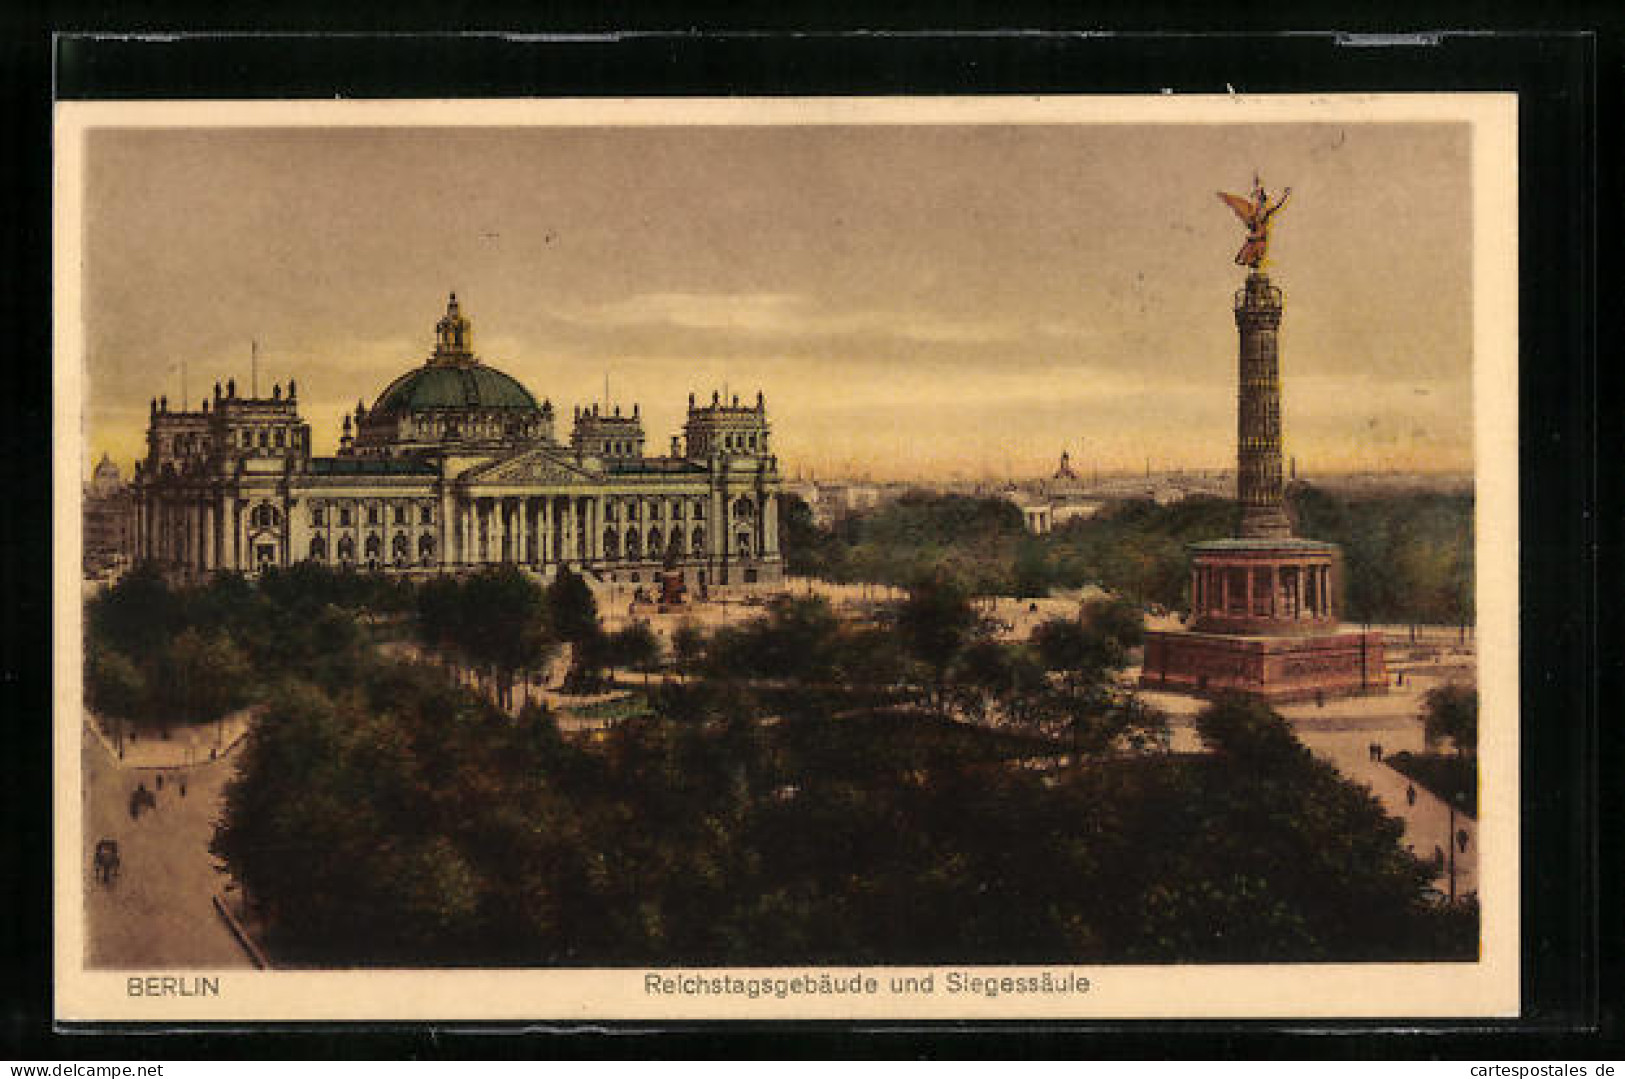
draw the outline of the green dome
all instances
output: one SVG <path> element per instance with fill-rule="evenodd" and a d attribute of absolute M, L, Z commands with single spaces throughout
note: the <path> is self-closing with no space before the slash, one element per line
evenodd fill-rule
<path fill-rule="evenodd" d="M 515 379 L 491 367 L 480 365 L 441 366 L 431 364 L 410 371 L 393 382 L 377 399 L 373 412 L 403 412 L 449 408 L 507 408 L 535 411 L 539 406 L 530 393 Z"/>

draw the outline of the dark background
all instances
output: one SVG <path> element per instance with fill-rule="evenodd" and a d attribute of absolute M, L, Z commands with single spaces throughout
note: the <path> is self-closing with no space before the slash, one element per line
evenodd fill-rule
<path fill-rule="evenodd" d="M 4 265 L 7 501 L 0 536 L 0 609 L 6 643 L 0 674 L 0 722 L 7 767 L 0 799 L 0 1055 L 17 1059 L 466 1056 L 1273 1056 L 1619 1057 L 1617 792 L 1599 788 L 1599 762 L 1618 762 L 1620 508 L 1614 498 L 1619 430 L 1613 370 L 1597 365 L 1597 270 L 1614 277 L 1620 228 L 1617 147 L 1596 135 L 1617 132 L 1625 22 L 1605 4 L 1525 5 L 1305 5 L 1243 14 L 1154 3 L 1083 12 L 965 4 L 808 18 L 768 11 L 726 33 L 688 4 L 613 20 L 575 14 L 453 2 L 351 8 L 342 26 L 307 4 L 278 8 L 162 4 L 137 13 L 89 3 L 0 13 L 0 78 L 6 115 Z M 1520 93 L 1523 707 L 1525 1017 L 1509 1023 L 1176 1023 L 877 1027 L 728 1025 L 497 1038 L 410 1027 L 338 1027 L 245 1034 L 211 1030 L 161 1037 L 51 1030 L 50 780 L 50 111 L 53 98 L 107 98 L 739 95 L 1224 92 L 1227 84 L 1240 92 L 1514 90 Z M 1281 31 L 1314 26 L 1373 32 L 1473 28 L 1406 43 L 1353 45 L 1331 31 Z M 270 30 L 300 34 L 241 33 L 173 39 L 51 35 L 82 31 Z M 565 36 L 505 39 L 495 28 Z M 434 30 L 494 28 L 462 37 Z"/>

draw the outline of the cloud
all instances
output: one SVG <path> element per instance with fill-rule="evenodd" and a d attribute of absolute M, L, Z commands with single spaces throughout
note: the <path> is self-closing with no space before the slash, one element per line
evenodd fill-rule
<path fill-rule="evenodd" d="M 927 344 L 971 344 L 1018 340 L 1033 328 L 1012 321 L 958 318 L 926 310 L 867 309 L 832 311 L 802 294 L 778 292 L 725 293 L 713 292 L 648 292 L 605 303 L 555 307 L 551 313 L 562 321 L 576 325 L 613 329 L 669 327 L 754 337 L 836 338 L 847 337 L 891 338 Z"/>

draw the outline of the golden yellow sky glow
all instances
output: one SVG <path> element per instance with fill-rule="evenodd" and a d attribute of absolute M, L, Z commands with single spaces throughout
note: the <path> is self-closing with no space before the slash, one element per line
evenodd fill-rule
<path fill-rule="evenodd" d="M 1256 168 L 1270 187 L 1292 186 L 1292 203 L 1277 217 L 1269 270 L 1286 295 L 1281 341 L 1285 446 L 1304 474 L 1362 469 L 1465 470 L 1472 468 L 1472 263 L 1468 125 L 1444 123 L 1056 125 L 439 128 L 96 129 L 86 135 L 83 270 L 87 467 L 106 450 L 126 473 L 143 448 L 149 397 L 180 399 L 183 361 L 192 408 L 230 375 L 246 391 L 251 340 L 259 340 L 261 390 L 296 377 L 318 454 L 336 449 L 341 415 L 426 358 L 449 289 L 460 294 L 480 356 L 555 404 L 565 439 L 571 406 L 603 399 L 641 403 L 651 450 L 661 453 L 680 426 L 688 392 L 766 393 L 784 473 L 934 479 L 1041 475 L 1065 448 L 1084 469 L 1227 468 L 1234 462 L 1236 337 L 1229 303 L 1245 272 L 1231 262 L 1244 233 L 1214 191 L 1245 192 Z"/>

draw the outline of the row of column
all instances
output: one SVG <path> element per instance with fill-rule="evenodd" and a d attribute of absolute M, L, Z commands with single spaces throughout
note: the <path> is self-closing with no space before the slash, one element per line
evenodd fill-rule
<path fill-rule="evenodd" d="M 456 563 L 503 562 L 538 564 L 578 561 L 599 562 L 620 557 L 627 528 L 637 528 L 644 537 L 649 529 L 661 529 L 660 551 L 642 549 L 637 557 L 647 560 L 662 559 L 674 528 L 682 537 L 680 549 L 684 558 L 775 555 L 778 551 L 776 498 L 768 495 L 746 520 L 733 521 L 729 527 L 716 528 L 704 517 L 678 518 L 669 511 L 663 516 L 629 522 L 624 510 L 608 521 L 607 505 L 631 501 L 623 496 L 595 495 L 550 495 L 546 496 L 492 496 L 455 503 L 451 522 L 452 558 Z M 731 517 L 731 507 L 722 499 L 713 497 L 712 520 L 721 521 Z M 742 549 L 735 536 L 748 523 L 749 549 Z M 605 536 L 613 528 L 618 550 L 606 551 Z M 703 549 L 695 549 L 694 529 L 702 529 Z"/>
<path fill-rule="evenodd" d="M 508 497 L 479 498 L 455 505 L 453 516 L 454 560 L 462 564 L 482 562 L 515 562 L 531 564 L 593 560 L 600 556 L 601 542 L 594 543 L 595 523 L 603 514 L 599 499 L 583 496 Z"/>
<path fill-rule="evenodd" d="M 136 560 L 152 560 L 168 566 L 202 574 L 220 570 L 248 570 L 256 568 L 252 554 L 254 536 L 250 534 L 248 514 L 237 498 L 191 493 L 167 494 L 148 490 L 135 499 L 134 552 Z M 286 510 L 278 505 L 279 519 L 275 526 L 255 532 L 274 549 L 276 561 L 282 561 L 289 548 L 292 502 Z"/>
<path fill-rule="evenodd" d="M 1193 568 L 1191 582 L 1192 608 L 1196 613 L 1229 614 L 1233 600 L 1240 598 L 1243 612 L 1249 617 L 1266 615 L 1272 618 L 1330 618 L 1331 566 L 1321 565 L 1228 566 L 1224 565 L 1199 565 Z M 1268 598 L 1267 611 L 1255 612 L 1255 598 Z M 1241 589 L 1233 588 L 1232 574 L 1240 574 Z M 1254 587 L 1258 577 L 1263 577 L 1262 587 Z"/>

